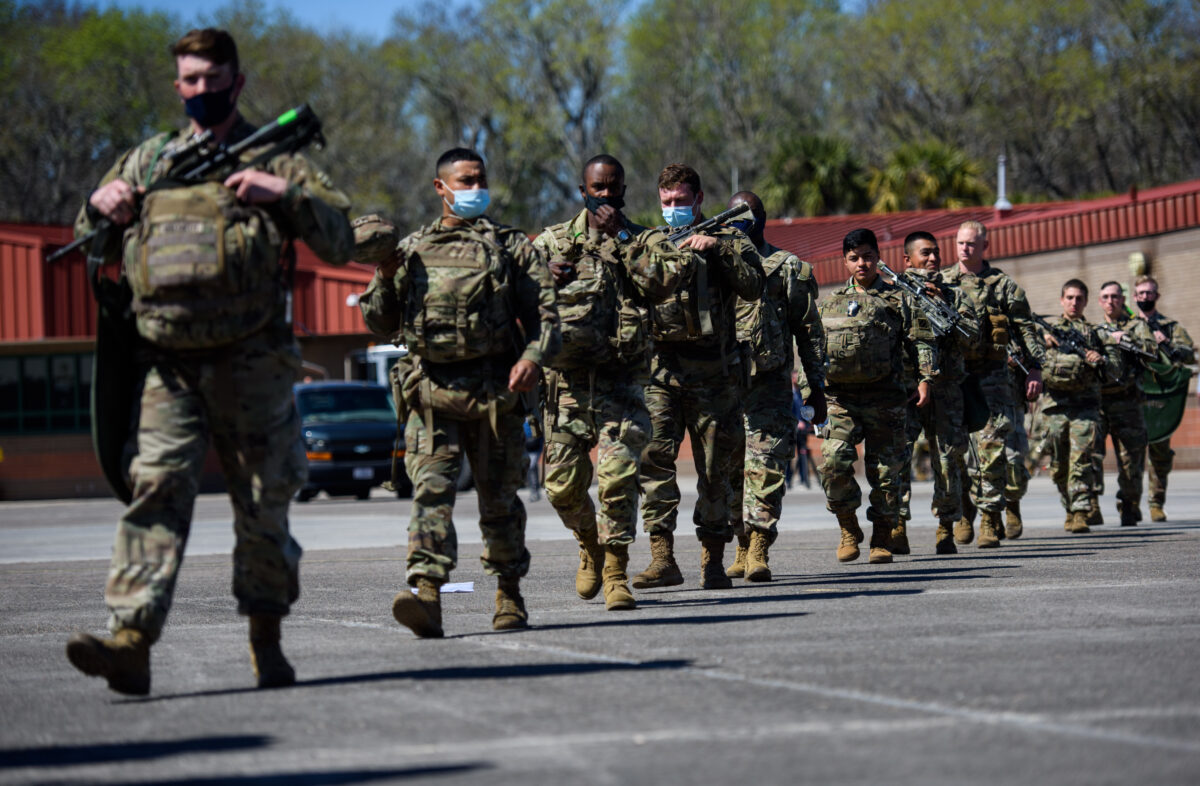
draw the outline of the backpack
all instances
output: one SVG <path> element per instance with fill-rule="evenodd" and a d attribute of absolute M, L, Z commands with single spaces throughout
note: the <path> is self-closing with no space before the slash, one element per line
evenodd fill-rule
<path fill-rule="evenodd" d="M 514 313 L 512 305 L 508 269 L 504 262 L 504 252 L 495 241 L 477 232 L 465 228 L 422 236 L 407 250 L 403 272 L 407 293 L 401 329 L 408 350 L 429 362 L 442 363 L 469 360 L 512 353 L 514 346 Z"/>
<path fill-rule="evenodd" d="M 832 384 L 864 384 L 880 381 L 892 374 L 896 351 L 896 339 L 902 328 L 899 317 L 888 306 L 888 302 L 874 293 L 842 290 L 834 293 L 818 305 L 826 338 L 827 356 L 827 383 Z"/>
<path fill-rule="evenodd" d="M 693 254 L 690 270 L 673 295 L 650 306 L 652 336 L 655 341 L 674 342 L 685 342 L 698 341 L 715 335 L 713 313 L 719 310 L 720 301 L 710 296 L 708 262 L 702 254 Z"/>
<path fill-rule="evenodd" d="M 739 298 L 737 308 L 738 339 L 747 349 L 753 373 L 772 371 L 787 365 L 792 360 L 792 348 L 790 334 L 785 315 L 787 294 L 785 278 L 786 272 L 779 273 L 786 267 L 786 256 L 772 269 L 768 269 L 764 259 L 765 280 L 762 297 L 750 303 Z M 798 277 L 806 280 L 811 272 L 811 267 L 802 262 Z"/>
<path fill-rule="evenodd" d="M 283 237 L 269 213 L 260 206 L 239 204 L 233 191 L 216 181 L 196 185 L 151 190 L 144 200 L 139 223 L 125 234 L 124 272 L 133 293 L 132 307 L 140 335 L 157 346 L 172 349 L 197 349 L 223 346 L 258 332 L 272 318 L 283 291 L 283 270 L 279 264 Z"/>

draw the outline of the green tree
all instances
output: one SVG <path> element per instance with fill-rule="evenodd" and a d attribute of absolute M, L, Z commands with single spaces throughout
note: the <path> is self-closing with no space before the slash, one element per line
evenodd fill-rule
<path fill-rule="evenodd" d="M 870 212 L 881 213 L 936 208 L 959 208 L 983 203 L 991 193 L 983 179 L 981 167 L 963 151 L 938 141 L 907 142 L 891 151 L 884 165 L 871 170 L 868 191 L 873 202 Z"/>
<path fill-rule="evenodd" d="M 800 135 L 784 141 L 769 159 L 768 170 L 760 195 L 769 212 L 790 215 L 812 216 L 861 212 L 869 206 L 866 170 L 847 140 L 817 135 Z"/>

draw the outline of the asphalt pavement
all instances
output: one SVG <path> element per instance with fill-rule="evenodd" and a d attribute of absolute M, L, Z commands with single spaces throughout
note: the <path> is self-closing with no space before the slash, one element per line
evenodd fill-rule
<path fill-rule="evenodd" d="M 534 628 L 500 634 L 490 631 L 495 581 L 481 572 L 473 494 L 464 495 L 457 510 L 462 555 L 453 582 L 473 582 L 473 591 L 444 595 L 445 640 L 419 641 L 390 618 L 390 600 L 401 585 L 406 504 L 380 493 L 367 502 L 320 499 L 292 508 L 293 529 L 305 547 L 302 596 L 284 625 L 284 645 L 301 681 L 290 690 L 254 691 L 245 628 L 229 592 L 229 505 L 219 496 L 201 497 L 169 624 L 153 652 L 153 693 L 144 699 L 121 697 L 69 667 L 62 647 L 73 630 L 103 631 L 102 588 L 119 504 L 99 499 L 0 504 L 0 783 L 313 784 L 398 783 L 467 784 L 843 784 L 1195 784 L 1200 782 L 1200 472 L 1172 474 L 1167 523 L 1117 527 L 1110 474 L 1104 508 L 1110 523 L 1085 536 L 1065 534 L 1058 500 L 1044 477 L 1035 479 L 1025 505 L 1027 534 L 988 552 L 968 545 L 952 556 L 934 556 L 927 484 L 917 484 L 911 555 L 886 565 L 835 562 L 836 526 L 818 490 L 797 489 L 787 496 L 779 541 L 770 554 L 775 581 L 714 592 L 699 590 L 699 548 L 688 525 L 678 531 L 684 586 L 637 592 L 638 610 L 606 613 L 601 600 L 581 601 L 572 590 L 577 551 L 544 499 L 529 505 L 532 571 L 522 585 Z M 631 570 L 646 566 L 648 549 L 642 537 L 632 550 Z"/>

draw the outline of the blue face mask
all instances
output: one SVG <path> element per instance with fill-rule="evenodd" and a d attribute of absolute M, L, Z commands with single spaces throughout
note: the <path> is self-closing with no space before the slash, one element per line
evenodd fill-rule
<path fill-rule="evenodd" d="M 668 226 L 675 228 L 685 227 L 693 223 L 694 219 L 694 205 L 679 207 L 662 207 L 662 214 Z"/>
<path fill-rule="evenodd" d="M 755 223 L 754 219 L 741 219 L 731 222 L 731 225 L 743 233 L 749 236 L 755 227 Z"/>
<path fill-rule="evenodd" d="M 490 203 L 490 192 L 486 189 L 450 190 L 454 197 L 454 203 L 446 202 L 455 215 L 464 219 L 473 219 L 483 214 L 486 210 Z"/>

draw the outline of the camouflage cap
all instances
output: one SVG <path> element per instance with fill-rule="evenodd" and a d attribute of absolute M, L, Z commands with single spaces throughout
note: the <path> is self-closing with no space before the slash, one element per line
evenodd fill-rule
<path fill-rule="evenodd" d="M 371 265 L 385 264 L 393 257 L 400 239 L 399 232 L 394 224 L 378 214 L 369 214 L 354 219 L 351 223 L 354 235 L 355 247 L 354 259 L 359 262 Z"/>

